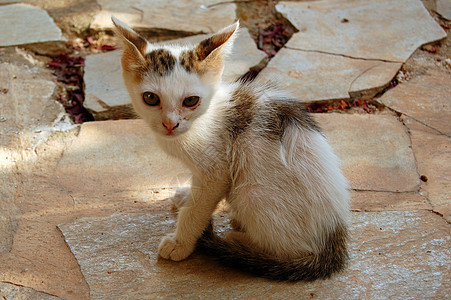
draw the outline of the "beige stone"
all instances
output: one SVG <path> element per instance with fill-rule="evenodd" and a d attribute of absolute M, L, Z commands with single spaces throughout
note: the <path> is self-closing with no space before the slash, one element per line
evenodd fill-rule
<path fill-rule="evenodd" d="M 399 193 L 393 192 L 384 192 L 362 191 L 351 191 L 351 210 L 360 212 L 379 211 L 390 211 L 413 210 L 432 210 L 433 208 L 426 197 L 423 196 L 416 192 L 403 192 Z"/>
<path fill-rule="evenodd" d="M 147 1 L 134 0 L 120 1 L 97 0 L 102 9 L 95 17 L 91 25 L 92 29 L 101 30 L 110 29 L 114 26 L 111 21 L 111 15 L 115 16 L 133 27 L 144 29 L 164 29 L 172 31 L 177 31 L 197 33 L 212 33 L 234 22 L 236 18 L 235 13 L 236 4 L 230 3 L 224 3 L 214 0 L 193 0 Z"/>
<path fill-rule="evenodd" d="M 418 76 L 410 80 L 399 85 L 385 93 L 378 101 L 394 110 L 402 113 L 446 135 L 451 136 L 451 88 L 450 90 L 451 76 L 449 73 L 432 71 L 422 76 Z"/>
<path fill-rule="evenodd" d="M 190 172 L 175 159 L 168 156 L 160 149 L 151 132 L 143 120 L 129 120 L 125 121 L 102 121 L 83 124 L 77 138 L 66 150 L 59 164 L 55 174 L 57 182 L 66 189 L 83 191 L 84 195 L 91 193 L 100 194 L 108 194 L 126 191 L 146 190 L 176 187 L 189 184 Z"/>
<path fill-rule="evenodd" d="M 438 133 L 406 116 L 405 121 L 410 130 L 411 134 L 413 150 L 418 163 L 418 170 L 420 174 L 424 176 L 427 181 L 421 183 L 421 192 L 430 202 L 434 211 L 442 215 L 451 224 L 451 171 L 450 167 L 451 155 L 451 141 L 450 137 Z"/>
<path fill-rule="evenodd" d="M 61 31 L 56 25 L 53 20 L 46 11 L 40 8 L 25 4 L 12 4 L 10 5 L 0 6 L 0 28 L 7 29 L 0 32 L 0 46 L 28 45 L 29 44 L 40 44 L 40 51 L 46 53 L 52 53 L 60 51 L 64 42 Z M 56 47 L 55 51 L 51 47 Z"/>
<path fill-rule="evenodd" d="M 384 88 L 394 77 L 402 65 L 399 63 L 394 63 L 354 59 L 341 56 L 331 55 L 320 53 L 301 51 L 284 48 L 271 60 L 265 69 L 259 74 L 259 78 L 266 80 L 271 80 L 288 90 L 302 102 L 307 102 L 338 99 L 348 99 L 352 95 L 371 97 Z"/>
<path fill-rule="evenodd" d="M 385 60 L 403 62 L 419 47 L 426 43 L 442 39 L 447 36 L 444 30 L 434 21 L 420 1 L 414 0 L 406 0 L 402 2 L 391 0 L 376 1 L 368 0 L 348 0 L 342 1 L 336 0 L 334 1 L 299 2 L 281 2 L 276 6 L 277 10 L 285 15 L 299 31 L 289 41 L 286 46 L 304 50 L 326 52 L 360 58 Z"/>
<path fill-rule="evenodd" d="M 93 55 L 89 55 L 86 60 L 84 77 L 85 87 L 85 100 L 84 105 L 94 116 L 96 120 L 136 117 L 127 91 L 123 82 L 121 65 L 120 64 L 121 51 L 114 51 L 106 53 Z M 244 28 L 240 30 L 239 35 L 234 44 L 232 55 L 227 59 L 223 75 L 223 79 L 227 81 L 233 81 L 248 72 L 250 68 L 258 64 L 266 55 L 263 51 L 258 50 L 247 29 Z M 167 41 L 162 44 L 194 45 L 211 35 L 196 35 L 190 37 Z"/>
<path fill-rule="evenodd" d="M 437 7 L 436 11 L 444 18 L 448 20 L 451 20 L 451 2 L 448 0 L 437 0 Z"/>
<path fill-rule="evenodd" d="M 402 192 L 413 192 L 419 189 L 419 176 L 417 172 L 415 159 L 411 147 L 411 142 L 406 127 L 393 116 L 389 115 L 361 115 L 339 114 L 315 114 L 315 119 L 319 122 L 336 153 L 342 161 L 342 168 L 344 175 L 349 179 L 352 189 L 379 191 Z"/>
<path fill-rule="evenodd" d="M 31 299 L 48 300 L 52 300 L 63 299 L 58 297 L 57 297 L 44 293 L 34 290 L 30 288 L 19 286 L 8 283 L 0 282 L 0 296 L 4 299 Z"/>
<path fill-rule="evenodd" d="M 395 212 L 361 213 L 354 214 L 351 230 L 350 263 L 345 271 L 327 280 L 321 280 L 309 283 L 283 283 L 266 280 L 232 270 L 196 253 L 183 262 L 173 262 L 158 258 L 157 249 L 160 238 L 174 229 L 175 217 L 174 213 L 148 214 L 117 214 L 103 218 L 83 218 L 71 223 L 59 225 L 69 246 L 73 252 L 90 287 L 90 299 L 113 299 L 125 297 L 136 299 L 165 298 L 208 298 L 212 299 L 249 298 L 296 298 L 317 297 L 321 299 L 330 299 L 339 297 L 356 299 L 363 298 L 440 298 L 450 293 L 449 276 L 450 243 L 449 226 L 443 219 L 432 213 L 423 211 L 411 212 Z"/>

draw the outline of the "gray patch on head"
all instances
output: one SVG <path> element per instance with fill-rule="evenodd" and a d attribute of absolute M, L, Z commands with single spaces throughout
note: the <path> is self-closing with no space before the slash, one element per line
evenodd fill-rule
<path fill-rule="evenodd" d="M 160 49 L 154 50 L 150 52 L 145 55 L 146 65 L 146 70 L 152 72 L 156 73 L 161 76 L 167 75 L 173 71 L 176 61 L 176 59 L 169 50 L 161 48 Z"/>

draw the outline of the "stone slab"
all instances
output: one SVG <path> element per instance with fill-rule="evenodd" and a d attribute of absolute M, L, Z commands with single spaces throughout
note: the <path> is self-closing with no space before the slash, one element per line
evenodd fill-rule
<path fill-rule="evenodd" d="M 70 191 L 83 191 L 84 195 L 94 194 L 98 195 L 129 191 L 147 190 L 176 187 L 189 184 L 190 174 L 187 169 L 182 166 L 180 162 L 168 156 L 160 149 L 155 140 L 152 133 L 143 120 L 124 120 L 120 121 L 104 121 L 84 123 L 76 140 L 66 149 L 55 173 L 56 181 L 62 187 Z"/>
<path fill-rule="evenodd" d="M 12 4 L 10 5 L 0 6 L 0 28 L 8 29 L 0 31 L 0 46 L 8 46 L 23 45 L 39 43 L 45 43 L 45 46 L 49 47 L 53 43 L 63 43 L 64 41 L 61 30 L 56 25 L 53 20 L 46 11 L 40 8 L 25 4 Z"/>
<path fill-rule="evenodd" d="M 424 75 L 416 77 L 395 87 L 384 94 L 378 101 L 396 111 L 413 118 L 418 121 L 446 135 L 451 136 L 451 90 L 450 86 L 451 80 L 451 75 L 448 73 L 435 71 L 431 71 Z"/>
<path fill-rule="evenodd" d="M 448 20 L 451 20 L 451 2 L 448 0 L 437 0 L 437 7 L 436 12 L 438 13 L 444 18 Z"/>
<path fill-rule="evenodd" d="M 341 56 L 313 52 L 309 52 L 283 48 L 268 64 L 266 68 L 259 74 L 259 78 L 276 82 L 288 90 L 302 102 L 306 102 L 341 99 L 348 99 L 352 96 L 365 97 L 371 97 L 384 88 L 396 75 L 401 66 L 401 63 L 395 63 L 354 59 Z"/>
<path fill-rule="evenodd" d="M 412 210 L 433 210 L 433 207 L 425 196 L 423 196 L 416 192 L 403 192 L 399 193 L 395 192 L 385 192 L 363 191 L 357 191 L 351 190 L 351 210 L 357 212 L 391 211 Z"/>
<path fill-rule="evenodd" d="M 416 192 L 419 187 L 419 176 L 417 172 L 415 158 L 411 146 L 410 138 L 406 127 L 393 115 L 358 115 L 331 113 L 329 114 L 314 114 L 315 119 L 319 122 L 336 153 L 341 160 L 343 172 L 350 182 L 351 189 L 363 190 L 399 192 Z"/>
<path fill-rule="evenodd" d="M 428 180 L 421 183 L 421 192 L 430 202 L 434 211 L 440 214 L 451 224 L 451 170 L 450 166 L 451 158 L 451 138 L 447 136 L 438 133 L 408 117 L 405 117 L 405 121 L 410 130 L 412 142 L 413 150 L 418 163 L 418 171 Z"/>
<path fill-rule="evenodd" d="M 374 1 L 370 0 L 333 0 L 331 1 L 299 2 L 281 2 L 276 6 L 277 10 L 286 16 L 299 31 L 289 41 L 286 46 L 303 50 L 318 51 L 343 55 L 359 58 L 374 59 L 403 62 L 419 47 L 426 43 L 446 38 L 446 33 L 431 17 L 420 1 L 414 0 L 406 0 L 402 2 L 391 0 Z"/>
<path fill-rule="evenodd" d="M 150 1 L 132 0 L 122 1 L 96 0 L 102 9 L 95 17 L 91 24 L 91 28 L 97 30 L 112 29 L 111 15 L 115 16 L 119 19 L 133 27 L 144 29 L 163 29 L 172 31 L 176 31 L 198 33 L 212 33 L 232 23 L 236 20 L 235 10 L 237 6 L 233 3 L 222 3 L 217 0 L 168 0 Z"/>
<path fill-rule="evenodd" d="M 133 117 L 134 113 L 128 93 L 123 82 L 120 62 L 121 50 L 87 56 L 85 63 L 85 70 L 84 77 L 86 98 L 85 99 L 84 105 L 94 116 L 96 120 Z M 235 41 L 232 54 L 227 60 L 224 71 L 223 79 L 227 81 L 232 81 L 245 74 L 252 67 L 258 64 L 267 55 L 263 52 L 258 50 L 253 40 L 250 36 L 247 29 L 243 28 Z M 170 44 L 193 45 L 210 36 L 208 35 L 197 35 L 190 37 L 168 41 L 162 44 Z"/>
<path fill-rule="evenodd" d="M 32 300 L 51 300 L 64 299 L 54 296 L 41 292 L 35 290 L 27 287 L 18 286 L 13 284 L 8 283 L 0 282 L 0 295 L 1 299 L 8 299 L 27 300 L 25 299 Z"/>
<path fill-rule="evenodd" d="M 169 213 L 155 214 L 118 214 L 103 218 L 83 218 L 71 223 L 58 225 L 73 252 L 90 287 L 90 299 L 107 299 L 196 298 L 224 299 L 239 298 L 297 298 L 316 297 L 320 299 L 403 298 L 437 298 L 449 296 L 451 291 L 449 276 L 450 246 L 449 225 L 440 217 L 432 213 L 423 211 L 407 212 L 354 213 L 351 227 L 350 264 L 346 270 L 330 279 L 308 283 L 282 283 L 261 279 L 220 266 L 211 260 L 196 254 L 181 262 L 170 262 L 157 257 L 157 248 L 161 237 L 173 230 L 176 215 Z"/>

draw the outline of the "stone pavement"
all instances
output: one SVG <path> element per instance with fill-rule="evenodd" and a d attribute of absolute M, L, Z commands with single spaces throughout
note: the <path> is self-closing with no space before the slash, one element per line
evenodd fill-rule
<path fill-rule="evenodd" d="M 169 199 L 177 187 L 189 184 L 190 175 L 184 166 L 168 157 L 156 147 L 151 133 L 142 120 L 111 120 L 133 116 L 121 79 L 117 51 L 86 55 L 84 74 L 86 105 L 98 121 L 75 126 L 56 99 L 69 88 L 59 82 L 46 66 L 50 54 L 73 51 L 71 45 L 84 32 L 103 34 L 112 28 L 107 18 L 112 13 L 130 22 L 142 32 L 162 40 L 177 37 L 180 43 L 193 43 L 215 30 L 244 16 L 236 13 L 251 8 L 247 2 L 193 1 L 135 1 L 71 0 L 55 1 L 32 0 L 28 1 L 0 1 L 0 26 L 7 29 L 0 32 L 0 299 L 64 299 L 257 298 L 383 299 L 387 298 L 446 299 L 451 297 L 450 257 L 451 201 L 451 129 L 450 114 L 451 50 L 449 34 L 449 1 L 379 1 L 363 0 L 280 2 L 273 8 L 269 2 L 258 4 L 287 18 L 298 30 L 270 62 L 249 33 L 258 31 L 268 16 L 262 15 L 249 30 L 243 29 L 225 73 L 227 80 L 264 68 L 258 76 L 277 80 L 304 102 L 333 107 L 341 103 L 366 100 L 371 107 L 370 115 L 362 108 L 339 109 L 315 116 L 342 162 L 342 168 L 351 185 L 353 220 L 351 228 L 350 263 L 346 270 L 330 279 L 308 283 L 282 283 L 261 279 L 226 268 L 198 254 L 178 263 L 158 259 L 157 246 L 160 239 L 174 228 L 176 218 Z M 226 207 L 221 206 L 214 218 L 220 232 L 229 229 Z"/>

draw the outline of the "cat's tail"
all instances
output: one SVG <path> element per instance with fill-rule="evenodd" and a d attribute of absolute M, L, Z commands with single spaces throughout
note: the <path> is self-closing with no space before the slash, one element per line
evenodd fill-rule
<path fill-rule="evenodd" d="M 343 269 L 347 262 L 348 257 L 346 248 L 347 232 L 345 226 L 338 226 L 334 233 L 330 233 L 325 247 L 322 252 L 317 254 L 307 253 L 303 256 L 298 258 L 288 260 L 282 259 L 263 253 L 257 253 L 247 246 L 236 241 L 225 240 L 221 238 L 214 233 L 211 223 L 197 243 L 197 248 L 202 252 L 217 259 L 222 263 L 227 266 L 246 271 L 258 276 L 274 280 L 283 281 L 310 281 L 329 278 L 333 274 Z"/>

